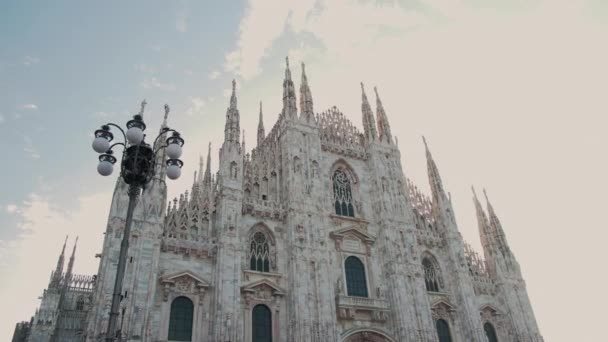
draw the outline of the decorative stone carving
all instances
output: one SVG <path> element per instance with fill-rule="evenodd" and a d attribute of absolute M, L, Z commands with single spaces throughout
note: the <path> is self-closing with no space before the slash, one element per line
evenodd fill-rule
<path fill-rule="evenodd" d="M 208 282 L 199 277 L 190 271 L 184 271 L 182 272 L 161 276 L 160 281 L 162 288 L 164 302 L 168 300 L 171 293 L 199 295 L 199 304 L 202 304 L 202 298 L 209 287 Z"/>

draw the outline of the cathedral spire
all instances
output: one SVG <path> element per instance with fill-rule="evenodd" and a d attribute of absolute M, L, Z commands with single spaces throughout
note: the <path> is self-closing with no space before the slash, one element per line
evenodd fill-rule
<path fill-rule="evenodd" d="M 309 122 L 314 119 L 313 101 L 306 74 L 305 69 L 305 64 L 303 63 L 301 64 L 302 72 L 302 76 L 300 90 L 300 107 L 301 113 L 300 117 L 307 122 Z"/>
<path fill-rule="evenodd" d="M 55 271 L 54 270 L 53 276 L 51 280 L 52 283 L 57 284 L 58 284 L 58 280 L 60 280 L 63 270 L 65 258 L 65 252 L 68 236 L 66 235 L 62 249 L 62 250 L 58 259 Z"/>
<path fill-rule="evenodd" d="M 263 122 L 263 118 L 262 103 L 260 100 L 259 115 L 259 119 L 257 135 L 257 147 L 259 148 L 263 142 L 265 138 L 265 131 Z"/>
<path fill-rule="evenodd" d="M 206 166 L 204 175 L 203 182 L 205 185 L 210 185 L 211 183 L 211 142 L 209 142 L 208 148 L 208 152 Z"/>
<path fill-rule="evenodd" d="M 427 162 L 427 170 L 431 189 L 434 202 L 441 200 L 448 200 L 444 190 L 437 166 L 433 158 L 425 138 L 423 135 L 423 140 L 425 147 Z"/>
<path fill-rule="evenodd" d="M 371 142 L 375 140 L 377 135 L 376 132 L 376 127 L 373 113 L 369 104 L 365 91 L 363 83 L 361 81 L 362 99 L 362 118 L 365 136 L 367 140 Z"/>
<path fill-rule="evenodd" d="M 493 232 L 494 237 L 497 246 L 499 250 L 500 250 L 504 253 L 511 253 L 508 243 L 507 243 L 505 234 L 501 224 L 495 212 L 493 207 L 488 198 L 486 190 L 483 190 L 487 205 L 489 220 L 489 224 Z"/>
<path fill-rule="evenodd" d="M 234 143 L 239 144 L 240 140 L 240 115 L 237 107 L 236 86 L 236 82 L 233 78 L 232 85 L 232 92 L 230 100 L 230 105 L 227 110 L 226 115 L 225 134 L 225 138 L 224 143 L 230 142 Z"/>
<path fill-rule="evenodd" d="M 291 72 L 289 66 L 289 60 L 286 56 L 286 61 L 285 78 L 283 84 L 283 108 L 282 113 L 284 117 L 289 119 L 293 119 L 297 118 L 297 112 L 295 91 L 293 82 L 291 78 Z"/>
<path fill-rule="evenodd" d="M 204 173 L 203 167 L 204 165 L 203 160 L 203 156 L 201 155 L 199 155 L 199 165 L 198 176 L 196 181 L 199 183 L 201 183 L 203 179 L 203 171 Z"/>
<path fill-rule="evenodd" d="M 374 87 L 374 91 L 376 96 L 376 111 L 378 127 L 379 137 L 379 141 L 385 141 L 390 144 L 392 141 L 392 137 L 389 123 L 379 95 L 376 87 Z"/>
<path fill-rule="evenodd" d="M 493 241 L 493 237 L 490 231 L 489 226 L 488 218 L 478 198 L 475 190 L 472 185 L 473 200 L 475 205 L 477 219 L 478 223 L 478 227 L 481 243 L 483 247 L 487 260 L 489 256 L 488 253 L 494 244 Z"/>
<path fill-rule="evenodd" d="M 243 128 L 242 133 L 242 151 L 243 155 L 245 154 L 246 150 L 245 134 L 245 130 Z"/>
<path fill-rule="evenodd" d="M 77 236 L 74 244 L 73 249 L 68 265 L 66 273 L 66 277 L 68 280 L 69 282 L 69 279 L 72 275 L 75 258 L 75 256 L 78 240 L 78 236 Z"/>

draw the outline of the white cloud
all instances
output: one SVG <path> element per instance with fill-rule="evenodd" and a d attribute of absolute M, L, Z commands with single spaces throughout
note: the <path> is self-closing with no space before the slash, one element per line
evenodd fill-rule
<path fill-rule="evenodd" d="M 188 109 L 186 110 L 186 114 L 190 116 L 197 114 L 201 114 L 202 110 L 206 103 L 202 98 L 198 97 L 189 97 L 190 105 Z"/>
<path fill-rule="evenodd" d="M 40 62 L 40 59 L 36 57 L 29 56 L 25 56 L 23 60 L 23 65 L 27 66 L 31 66 Z"/>
<path fill-rule="evenodd" d="M 156 72 L 156 69 L 153 67 L 147 64 L 143 63 L 138 63 L 134 65 L 135 70 L 144 73 L 152 73 Z"/>
<path fill-rule="evenodd" d="M 8 204 L 6 207 L 6 209 L 7 213 L 12 214 L 18 211 L 18 206 L 14 204 Z"/>
<path fill-rule="evenodd" d="M 37 110 L 38 108 L 39 107 L 35 104 L 25 104 L 21 106 L 22 109 L 27 110 Z"/>
<path fill-rule="evenodd" d="M 48 199 L 32 193 L 16 212 L 19 218 L 19 235 L 11 240 L 0 241 L 0 301 L 12 309 L 4 312 L 0 325 L 0 340 L 10 340 L 16 322 L 29 319 L 39 304 L 38 298 L 48 283 L 50 272 L 55 268 L 56 262 L 66 235 L 70 236 L 66 253 L 71 253 L 71 246 L 77 234 L 79 238 L 74 271 L 79 274 L 94 274 L 97 268 L 98 260 L 93 257 L 95 253 L 100 252 L 102 235 L 107 221 L 107 216 L 111 200 L 111 192 L 83 196 L 78 199 L 78 209 L 69 212 L 56 208 Z"/>
<path fill-rule="evenodd" d="M 146 89 L 156 88 L 167 91 L 175 91 L 177 87 L 173 84 L 169 83 L 164 83 L 159 80 L 155 77 L 151 77 L 141 82 L 141 86 Z"/>
<path fill-rule="evenodd" d="M 221 74 L 219 71 L 215 70 L 213 71 L 209 74 L 209 79 L 214 80 L 218 78 Z"/>
<path fill-rule="evenodd" d="M 23 147 L 23 151 L 27 153 L 30 158 L 34 159 L 38 159 L 40 158 L 40 154 L 39 153 L 35 148 L 27 146 L 29 147 Z"/>
<path fill-rule="evenodd" d="M 176 19 L 176 30 L 183 33 L 187 32 L 188 28 L 187 21 L 187 15 L 185 11 L 181 11 L 177 14 Z"/>
<path fill-rule="evenodd" d="M 23 150 L 30 158 L 35 159 L 39 159 L 40 155 L 37 149 L 33 146 L 33 142 L 31 138 L 29 136 L 25 136 L 24 134 L 23 138 L 25 143 L 25 145 L 23 148 Z"/>
<path fill-rule="evenodd" d="M 5 119 L 5 116 L 4 118 L 3 114 L 0 113 L 0 124 L 4 123 Z"/>

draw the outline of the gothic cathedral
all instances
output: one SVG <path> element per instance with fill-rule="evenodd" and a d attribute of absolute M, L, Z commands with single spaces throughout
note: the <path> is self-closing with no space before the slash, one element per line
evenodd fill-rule
<path fill-rule="evenodd" d="M 391 133 L 388 117 L 375 88 L 376 110 L 374 115 L 362 84 L 362 133 L 335 106 L 317 115 L 303 64 L 298 109 L 295 89 L 288 63 L 283 84 L 283 110 L 267 135 L 263 124 L 261 104 L 256 146 L 248 154 L 241 139 L 240 117 L 234 83 L 226 117 L 224 142 L 219 150 L 219 167 L 216 174 L 211 174 L 211 148 L 190 189 L 172 201 L 167 199 L 164 164 L 158 166 L 155 177 L 143 192 L 135 211 L 119 324 L 122 341 L 287 342 L 472 342 L 543 342 L 518 263 L 510 248 L 500 222 L 489 200 L 485 209 L 473 192 L 484 258 L 474 252 L 459 233 L 451 201 L 444 188 L 435 162 L 425 141 L 431 196 L 424 195 L 404 174 L 399 150 Z M 17 324 L 14 341 L 104 341 L 128 199 L 127 185 L 119 180 L 114 192 L 97 276 L 72 275 L 74 252 L 64 273 L 62 252 L 40 306 L 31 321 Z"/>

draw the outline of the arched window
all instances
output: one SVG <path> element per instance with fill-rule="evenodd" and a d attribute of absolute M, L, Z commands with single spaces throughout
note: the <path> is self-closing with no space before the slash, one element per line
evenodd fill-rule
<path fill-rule="evenodd" d="M 484 325 L 484 330 L 486 334 L 488 342 L 498 342 L 497 336 L 494 328 L 492 324 L 488 322 L 487 321 Z"/>
<path fill-rule="evenodd" d="M 445 320 L 441 319 L 440 319 L 436 321 L 436 325 L 437 333 L 439 338 L 439 342 L 452 342 L 449 325 L 448 324 Z"/>
<path fill-rule="evenodd" d="M 335 211 L 337 215 L 344 216 L 354 217 L 354 210 L 352 194 L 351 183 L 349 178 L 344 171 L 339 169 L 334 172 L 332 179 L 333 183 L 334 201 Z"/>
<path fill-rule="evenodd" d="M 268 240 L 265 234 L 258 231 L 253 236 L 250 242 L 250 248 L 249 252 L 250 256 L 250 269 L 255 271 L 264 272 L 270 272 L 270 250 Z"/>
<path fill-rule="evenodd" d="M 349 256 L 345 262 L 345 270 L 346 276 L 347 292 L 348 296 L 368 297 L 368 292 L 365 273 L 365 269 L 363 264 L 360 259 L 354 256 Z"/>
<path fill-rule="evenodd" d="M 252 313 L 252 342 L 272 342 L 272 324 L 271 311 L 266 305 L 260 304 L 254 307 Z"/>
<path fill-rule="evenodd" d="M 81 296 L 79 296 L 76 303 L 76 310 L 79 311 L 83 311 L 84 309 L 85 301 L 83 297 Z"/>
<path fill-rule="evenodd" d="M 185 297 L 181 296 L 174 299 L 171 305 L 168 340 L 173 341 L 192 341 L 193 311 L 194 306 L 191 300 Z"/>
<path fill-rule="evenodd" d="M 433 262 L 428 258 L 424 258 L 422 262 L 425 278 L 425 283 L 427 291 L 435 292 L 439 292 L 439 273 L 437 268 Z"/>

